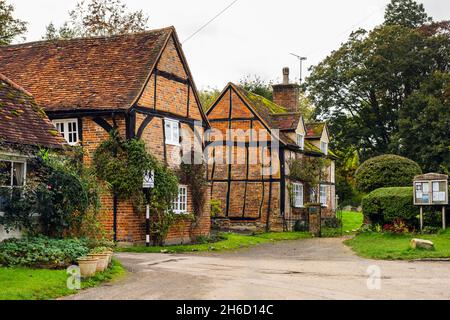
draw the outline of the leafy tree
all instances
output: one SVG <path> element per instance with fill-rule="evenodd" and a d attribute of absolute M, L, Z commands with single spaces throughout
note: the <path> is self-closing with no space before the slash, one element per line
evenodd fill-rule
<path fill-rule="evenodd" d="M 273 101 L 273 93 L 272 84 L 271 82 L 267 82 L 260 77 L 255 75 L 253 76 L 248 75 L 239 81 L 239 86 L 248 91 L 261 96 L 271 101 Z"/>
<path fill-rule="evenodd" d="M 449 26 L 446 22 L 413 29 L 398 25 L 383 25 L 368 33 L 362 30 L 352 33 L 348 41 L 314 68 L 306 83 L 309 95 L 316 107 L 316 116 L 330 121 L 330 129 L 335 138 L 333 147 L 343 150 L 356 148 L 362 160 L 385 153 L 401 154 L 405 151 L 403 147 L 412 136 L 401 137 L 399 127 L 402 111 L 408 107 L 404 103 L 421 88 L 421 83 L 435 72 L 448 73 L 450 61 L 450 49 Z M 443 131 L 439 139 L 447 140 Z M 418 160 L 416 155 L 412 155 L 411 159 Z M 411 115 L 411 119 L 419 115 Z"/>
<path fill-rule="evenodd" d="M 356 187 L 355 178 L 355 173 L 358 168 L 360 164 L 358 153 L 354 149 L 344 150 L 345 151 L 337 150 L 335 151 L 338 157 L 336 164 L 336 187 L 337 193 L 341 201 L 341 205 L 345 206 L 348 205 L 359 206 L 361 201 L 361 194 L 357 191 Z"/>
<path fill-rule="evenodd" d="M 7 45 L 11 43 L 16 37 L 21 35 L 27 31 L 27 23 L 13 17 L 14 7 L 11 5 L 7 4 L 5 0 L 0 0 L 0 45 Z"/>
<path fill-rule="evenodd" d="M 428 16 L 424 8 L 423 4 L 419 4 L 413 0 L 393 0 L 388 5 L 385 12 L 385 25 L 399 25 L 407 27 L 414 28 L 421 26 L 427 22 L 431 22 L 432 19 Z"/>
<path fill-rule="evenodd" d="M 401 153 L 411 158 L 415 158 L 425 171 L 430 172 L 443 172 L 448 174 L 450 170 L 450 74 L 438 71 L 431 75 L 421 84 L 420 89 L 413 93 L 405 102 L 405 107 L 400 111 L 399 130 L 399 135 L 401 138 Z"/>
<path fill-rule="evenodd" d="M 220 95 L 220 91 L 218 89 L 214 88 L 215 89 L 207 88 L 209 89 L 201 90 L 199 93 L 199 97 L 202 104 L 203 110 L 206 111 L 208 110 L 219 96 Z"/>
<path fill-rule="evenodd" d="M 305 121 L 312 121 L 314 120 L 314 116 L 315 108 L 311 100 L 308 96 L 304 94 L 300 94 L 299 101 L 299 109 Z"/>
<path fill-rule="evenodd" d="M 71 29 L 68 22 L 65 22 L 58 30 L 53 23 L 50 23 L 46 28 L 46 32 L 44 37 L 42 38 L 45 40 L 71 39 L 77 37 L 75 30 Z"/>
<path fill-rule="evenodd" d="M 46 27 L 46 32 L 44 39 L 50 40 L 61 39 L 68 39 L 76 37 L 109 36 L 143 31 L 147 28 L 148 18 L 142 10 L 133 12 L 128 12 L 126 5 L 120 0 L 91 0 L 87 1 L 83 0 L 76 5 L 75 9 L 69 12 L 70 20 L 64 23 L 60 28 L 56 28 L 52 22 Z"/>

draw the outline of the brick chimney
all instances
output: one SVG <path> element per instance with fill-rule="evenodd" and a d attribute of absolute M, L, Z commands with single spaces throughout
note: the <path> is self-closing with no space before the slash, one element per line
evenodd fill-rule
<path fill-rule="evenodd" d="M 289 68 L 285 67 L 287 68 L 283 68 L 283 84 L 273 85 L 273 101 L 277 104 L 286 108 L 290 112 L 299 112 L 300 87 L 298 84 L 290 83 L 289 78 Z"/>

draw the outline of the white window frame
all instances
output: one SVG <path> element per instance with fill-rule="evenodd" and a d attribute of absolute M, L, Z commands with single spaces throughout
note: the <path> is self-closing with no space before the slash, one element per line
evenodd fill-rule
<path fill-rule="evenodd" d="M 69 145 L 74 146 L 79 144 L 80 140 L 79 126 L 79 122 L 78 119 L 74 118 L 72 119 L 56 119 L 52 121 L 52 122 L 55 127 L 63 136 Z M 73 125 L 75 122 L 76 128 L 76 130 L 73 130 L 69 131 L 69 124 Z M 74 133 L 76 137 L 75 141 L 71 141 Z M 64 128 L 61 132 L 61 126 L 64 126 Z"/>
<path fill-rule="evenodd" d="M 301 134 L 297 134 L 297 143 L 301 150 L 304 150 L 305 144 L 305 135 Z"/>
<path fill-rule="evenodd" d="M 301 183 L 293 183 L 292 186 L 292 191 L 293 199 L 292 204 L 294 208 L 304 208 L 304 185 Z"/>
<path fill-rule="evenodd" d="M 164 118 L 165 134 L 165 143 L 168 145 L 180 146 L 180 122 L 176 120 L 166 118 L 165 120 Z"/>
<path fill-rule="evenodd" d="M 326 155 L 328 155 L 329 151 L 329 147 L 327 142 L 323 141 L 321 141 L 320 144 L 320 148 L 322 152 Z"/>
<path fill-rule="evenodd" d="M 320 185 L 320 202 L 323 207 L 328 207 L 329 193 L 329 186 L 327 185 Z"/>
<path fill-rule="evenodd" d="M 26 186 L 27 182 L 27 161 L 25 160 L 14 160 L 0 159 L 0 162 L 7 162 L 11 163 L 10 180 L 10 181 L 9 185 L 1 185 L 0 183 L 0 188 L 6 188 L 10 189 L 11 193 L 11 197 L 12 195 L 13 188 L 22 189 Z M 14 183 L 14 163 L 19 163 L 23 165 L 23 184 L 20 186 L 14 186 L 13 181 Z M 4 212 L 0 211 L 0 214 Z"/>
<path fill-rule="evenodd" d="M 188 210 L 187 205 L 188 207 L 188 186 L 186 185 L 179 185 L 177 198 L 173 201 L 173 212 L 176 214 L 182 215 L 183 214 L 187 214 Z"/>

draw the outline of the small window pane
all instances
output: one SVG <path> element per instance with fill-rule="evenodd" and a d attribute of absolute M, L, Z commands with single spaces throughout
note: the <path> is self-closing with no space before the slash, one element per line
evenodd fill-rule
<path fill-rule="evenodd" d="M 25 182 L 25 164 L 23 163 L 15 163 L 17 162 L 13 163 L 13 186 L 17 186 L 21 187 L 24 186 Z"/>
<path fill-rule="evenodd" d="M 182 214 L 187 212 L 187 187 L 185 186 L 180 186 L 179 188 L 179 192 L 177 197 L 174 201 L 173 204 L 173 208 L 174 212 L 178 214 Z"/>
<path fill-rule="evenodd" d="M 173 123 L 173 129 L 172 127 L 173 137 L 173 142 L 175 143 L 179 143 L 179 128 L 178 123 Z"/>
<path fill-rule="evenodd" d="M 328 201 L 328 187 L 326 186 L 321 186 L 320 189 L 320 203 L 325 206 L 327 205 Z"/>
<path fill-rule="evenodd" d="M 165 134 L 166 144 L 177 145 L 180 143 L 180 138 L 179 121 L 169 120 L 165 119 Z"/>
<path fill-rule="evenodd" d="M 303 194 L 304 192 L 303 185 L 298 183 L 294 183 L 293 186 L 293 204 L 295 208 L 300 208 L 304 206 L 304 199 Z"/>

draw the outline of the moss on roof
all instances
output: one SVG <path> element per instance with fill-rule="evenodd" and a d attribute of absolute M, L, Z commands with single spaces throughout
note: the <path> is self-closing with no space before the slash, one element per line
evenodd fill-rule
<path fill-rule="evenodd" d="M 265 108 L 269 113 L 274 114 L 282 114 L 287 113 L 287 109 L 281 106 L 276 104 L 268 99 L 261 96 L 248 91 L 238 86 L 240 93 L 241 93 L 251 102 L 253 106 Z"/>
<path fill-rule="evenodd" d="M 306 125 L 307 129 L 307 134 L 308 136 L 319 137 L 321 136 L 325 128 L 326 123 L 324 122 L 322 123 L 309 123 Z"/>
<path fill-rule="evenodd" d="M 270 112 L 271 113 L 276 114 L 280 114 L 287 113 L 287 111 L 284 107 L 280 106 L 265 98 L 256 94 L 249 92 L 247 92 L 247 98 L 253 102 L 266 107 Z"/>
<path fill-rule="evenodd" d="M 323 153 L 320 149 L 310 142 L 306 140 L 305 141 L 305 145 L 304 147 L 305 151 L 315 152 L 318 153 L 323 154 Z"/>

